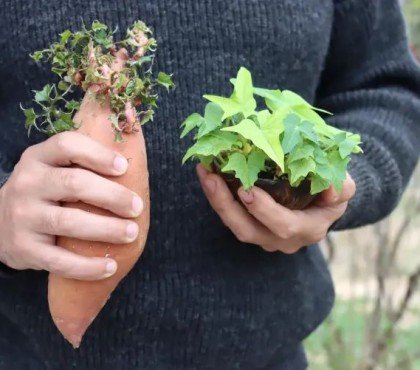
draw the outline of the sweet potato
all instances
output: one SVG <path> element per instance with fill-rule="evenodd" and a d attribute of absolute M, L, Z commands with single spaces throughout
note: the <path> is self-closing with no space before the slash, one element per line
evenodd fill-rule
<path fill-rule="evenodd" d="M 62 32 L 60 42 L 54 44 L 48 49 L 34 53 L 33 58 L 38 61 L 46 55 L 48 60 L 52 61 L 54 71 L 62 77 L 61 85 L 48 85 L 34 97 L 37 103 L 42 99 L 43 114 L 35 115 L 33 109 L 25 110 L 28 126 L 28 117 L 35 116 L 33 126 L 39 129 L 47 121 L 49 125 L 42 131 L 51 134 L 67 130 L 75 130 L 92 138 L 126 157 L 129 163 L 127 172 L 121 176 L 108 178 L 130 189 L 142 198 L 144 205 L 141 215 L 134 220 L 139 226 L 139 234 L 136 240 L 129 244 L 116 244 L 79 240 L 67 237 L 57 237 L 57 245 L 75 253 L 87 256 L 114 258 L 119 266 L 114 275 L 101 281 L 84 281 L 65 278 L 52 273 L 49 275 L 48 296 L 49 307 L 54 323 L 62 334 L 75 348 L 79 347 L 83 336 L 89 326 L 101 310 L 118 284 L 134 266 L 144 249 L 148 233 L 150 217 L 149 187 L 146 148 L 141 125 L 152 118 L 157 96 L 153 89 L 157 85 L 162 85 L 168 88 L 173 85 L 170 76 L 161 72 L 156 80 L 152 76 L 152 65 L 156 43 L 154 39 L 150 38 L 151 31 L 143 22 L 136 22 L 132 28 L 127 31 L 127 38 L 118 44 L 114 44 L 111 33 L 105 25 L 95 21 L 91 30 L 84 30 L 73 34 L 69 31 Z M 64 107 L 56 106 L 57 102 L 66 101 L 66 95 L 73 86 L 80 87 L 86 92 L 80 106 L 73 100 L 67 102 Z M 81 202 L 69 202 L 62 205 L 102 215 L 114 215 L 110 212 Z M 67 118 L 77 112 L 69 122 Z M 35 121 L 41 117 L 41 125 Z M 60 58 L 53 57 L 60 52 Z M 58 90 L 66 90 L 61 95 Z M 149 51 L 153 55 L 145 55 Z"/>
<path fill-rule="evenodd" d="M 119 265 L 117 271 L 113 276 L 101 281 L 81 281 L 64 278 L 54 274 L 49 275 L 48 298 L 50 311 L 55 324 L 67 340 L 75 347 L 79 346 L 81 339 L 87 328 L 98 314 L 121 279 L 130 271 L 142 252 L 145 244 L 149 227 L 149 190 L 147 160 L 144 138 L 141 129 L 128 134 L 123 133 L 124 143 L 118 143 L 114 141 L 114 133 L 109 123 L 109 117 L 111 113 L 109 104 L 102 105 L 95 99 L 94 95 L 87 93 L 84 98 L 81 107 L 74 120 L 81 125 L 78 131 L 91 137 L 103 144 L 114 149 L 130 160 L 127 172 L 122 176 L 110 179 L 123 185 L 137 193 L 144 200 L 144 209 L 141 215 L 135 219 L 139 226 L 139 236 L 133 243 L 120 245 L 97 242 L 92 242 L 63 237 L 58 238 L 57 244 L 73 252 L 87 256 L 105 256 L 115 259 Z M 110 212 L 90 205 L 79 202 L 80 203 L 66 203 L 64 207 L 72 207 L 103 215 L 110 215 Z"/>

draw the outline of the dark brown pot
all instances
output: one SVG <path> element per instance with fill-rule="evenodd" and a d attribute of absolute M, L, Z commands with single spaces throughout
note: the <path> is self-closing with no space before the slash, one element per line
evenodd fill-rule
<path fill-rule="evenodd" d="M 284 179 L 268 179 L 260 178 L 256 181 L 255 185 L 270 194 L 275 201 L 284 206 L 292 210 L 300 210 L 306 208 L 315 197 L 315 195 L 310 195 L 310 182 L 307 180 L 303 181 L 298 187 L 292 187 L 288 181 Z M 235 199 L 239 200 L 237 192 L 241 185 L 240 181 L 232 174 L 221 172 L 217 163 L 213 163 L 213 170 L 221 176 L 226 182 Z"/>

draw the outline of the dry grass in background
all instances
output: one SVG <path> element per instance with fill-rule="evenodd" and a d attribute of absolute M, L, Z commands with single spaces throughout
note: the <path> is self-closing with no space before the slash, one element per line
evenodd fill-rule
<path fill-rule="evenodd" d="M 420 167 L 419 167 L 399 206 L 390 217 L 375 225 L 349 231 L 334 233 L 322 244 L 326 257 L 329 261 L 336 286 L 337 301 L 334 310 L 328 319 L 306 342 L 311 368 L 315 370 L 369 370 L 378 369 L 391 370 L 420 369 L 420 293 L 418 289 L 420 276 L 420 259 L 419 255 L 420 239 Z"/>

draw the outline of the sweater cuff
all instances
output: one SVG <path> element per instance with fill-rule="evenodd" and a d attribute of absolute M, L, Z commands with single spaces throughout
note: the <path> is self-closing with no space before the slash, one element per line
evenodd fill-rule
<path fill-rule="evenodd" d="M 358 227 L 362 225 L 363 221 L 359 214 L 363 211 L 364 207 L 372 203 L 372 199 L 368 199 L 377 192 L 380 185 L 374 175 L 374 169 L 370 168 L 370 165 L 363 156 L 357 156 L 353 155 L 349 164 L 348 169 L 349 174 L 355 182 L 356 186 L 356 190 L 355 194 L 348 204 L 348 206 L 344 214 L 337 221 L 333 223 L 329 229 L 329 231 L 335 231 Z"/>

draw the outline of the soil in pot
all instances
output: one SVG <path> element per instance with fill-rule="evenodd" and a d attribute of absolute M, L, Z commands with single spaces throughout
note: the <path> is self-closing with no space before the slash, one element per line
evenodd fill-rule
<path fill-rule="evenodd" d="M 310 194 L 310 181 L 306 180 L 301 183 L 298 187 L 292 187 L 286 179 L 280 178 L 276 179 L 260 178 L 256 181 L 255 185 L 270 194 L 276 202 L 292 210 L 301 210 L 307 207 L 316 196 Z M 239 200 L 238 194 L 238 190 L 241 186 L 240 182 L 233 174 L 222 172 L 218 163 L 213 162 L 213 171 L 221 176 L 226 182 L 235 199 Z"/>

